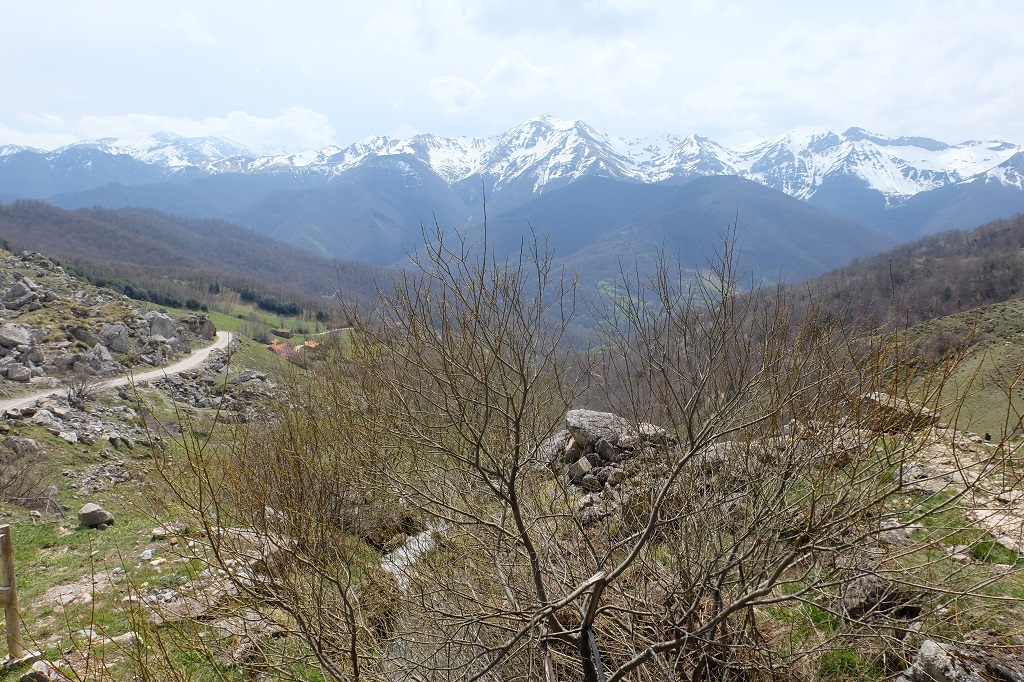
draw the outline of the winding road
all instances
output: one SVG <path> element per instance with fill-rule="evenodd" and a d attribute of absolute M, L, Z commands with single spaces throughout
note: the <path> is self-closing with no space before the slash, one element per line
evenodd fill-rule
<path fill-rule="evenodd" d="M 217 333 L 217 340 L 210 346 L 197 350 L 186 358 L 174 364 L 148 371 L 105 380 L 98 381 L 94 387 L 97 392 L 121 386 L 127 385 L 131 382 L 138 382 L 161 378 L 195 368 L 204 362 L 213 351 L 226 348 L 233 338 L 231 332 L 221 331 Z M 0 401 L 0 415 L 6 411 L 31 406 L 38 400 L 57 395 L 64 395 L 67 391 L 67 387 L 58 387 L 18 397 Z"/>

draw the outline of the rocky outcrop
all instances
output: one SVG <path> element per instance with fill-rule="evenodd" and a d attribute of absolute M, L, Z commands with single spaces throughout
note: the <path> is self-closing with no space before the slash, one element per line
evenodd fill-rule
<path fill-rule="evenodd" d="M 129 299 L 114 292 L 85 285 L 39 254 L 24 252 L 0 260 L 0 377 L 19 383 L 78 375 L 106 377 L 125 372 L 127 364 L 139 363 L 160 366 L 191 352 L 193 343 L 212 339 L 217 331 L 206 315 L 188 313 L 176 319 L 163 311 L 146 311 L 135 307 Z"/>
<path fill-rule="evenodd" d="M 918 430 L 937 426 L 942 417 L 939 413 L 928 408 L 882 392 L 872 392 L 859 395 L 855 409 L 855 417 L 862 426 L 877 432 L 888 432 Z"/>
<path fill-rule="evenodd" d="M 183 316 L 179 319 L 180 324 L 184 325 L 192 335 L 205 340 L 211 340 L 216 336 L 217 330 L 215 326 L 207 316 L 199 314 L 188 314 Z"/>

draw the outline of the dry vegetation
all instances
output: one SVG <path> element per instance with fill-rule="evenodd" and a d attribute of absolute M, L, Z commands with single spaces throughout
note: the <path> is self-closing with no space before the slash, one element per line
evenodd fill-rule
<path fill-rule="evenodd" d="M 145 678 L 174 677 L 184 655 L 207 661 L 215 672 L 191 674 L 196 679 L 253 675 L 267 679 L 653 680 L 876 679 L 902 672 L 924 637 L 953 642 L 993 627 L 1004 644 L 1019 633 L 1021 584 L 1014 551 L 1003 548 L 969 519 L 993 484 L 1003 492 L 1020 490 L 1018 454 L 1009 439 L 993 447 L 968 443 L 957 434 L 884 419 L 858 396 L 882 391 L 936 407 L 959 358 L 954 352 L 921 377 L 898 337 L 855 334 L 828 314 L 804 310 L 797 316 L 784 291 L 739 296 L 729 248 L 700 281 L 679 281 L 664 263 L 654 281 L 624 282 L 603 345 L 586 353 L 573 352 L 567 336 L 575 310 L 574 283 L 552 274 L 548 254 L 536 244 L 516 261 L 495 262 L 437 233 L 418 263 L 372 311 L 352 310 L 358 332 L 303 380 L 294 380 L 273 423 L 188 437 L 172 459 L 158 461 L 169 513 L 190 528 L 195 544 L 182 554 L 194 569 L 195 607 L 160 616 L 136 665 Z M 622 482 L 601 491 L 604 514 L 582 514 L 585 491 L 565 471 L 581 442 L 577 435 L 551 450 L 570 407 L 607 405 L 624 419 Z M 953 463 L 947 470 L 911 477 L 936 447 Z"/>

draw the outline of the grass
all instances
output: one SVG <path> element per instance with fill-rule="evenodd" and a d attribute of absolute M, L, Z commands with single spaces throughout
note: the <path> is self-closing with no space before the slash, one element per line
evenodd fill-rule
<path fill-rule="evenodd" d="M 869 681 L 883 678 L 881 667 L 874 661 L 852 650 L 840 648 L 828 651 L 821 656 L 819 663 L 822 678 L 830 680 L 845 680 L 849 681 L 860 680 Z"/>
<path fill-rule="evenodd" d="M 919 324 L 907 331 L 907 338 L 911 343 L 931 347 L 938 343 L 937 339 L 944 338 L 947 344 L 967 344 L 965 358 L 955 370 L 941 397 L 944 402 L 955 403 L 955 396 L 964 395 L 963 405 L 956 413 L 944 411 L 944 417 L 959 429 L 992 434 L 997 438 L 1014 430 L 1018 414 L 1024 413 L 1024 381 L 1015 381 L 1014 377 L 1024 365 L 1024 298 L 1007 301 Z"/>

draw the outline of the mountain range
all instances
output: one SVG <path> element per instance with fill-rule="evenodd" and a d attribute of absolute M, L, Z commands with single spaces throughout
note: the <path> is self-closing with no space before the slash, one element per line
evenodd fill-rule
<path fill-rule="evenodd" d="M 422 133 L 405 139 L 375 136 L 344 147 L 262 156 L 224 138 L 186 138 L 162 132 L 138 140 L 104 139 L 76 143 L 50 151 L 8 145 L 0 147 L 0 203 L 30 197 L 62 207 L 147 207 L 191 218 L 222 218 L 319 254 L 386 264 L 400 263 L 421 238 L 421 225 L 434 223 L 479 234 L 485 201 L 495 243 L 515 244 L 531 228 L 555 238 L 559 256 L 583 264 L 641 242 L 695 254 L 708 249 L 707 238 L 738 222 L 738 236 L 763 277 L 778 269 L 791 277 L 807 276 L 927 233 L 975 225 L 1024 210 L 1024 146 L 998 139 L 950 144 L 924 137 L 890 137 L 853 127 L 841 133 L 817 128 L 800 128 L 731 147 L 697 135 L 634 139 L 612 138 L 584 123 L 540 115 L 492 138 L 444 137 Z"/>
<path fill-rule="evenodd" d="M 968 141 L 953 145 L 923 137 L 889 137 L 853 127 L 840 134 L 822 128 L 800 127 L 775 136 L 728 148 L 700 135 L 615 140 L 584 123 L 540 115 L 492 138 L 448 138 L 422 133 L 403 139 L 382 136 L 370 137 L 343 148 L 331 146 L 316 151 L 260 156 L 238 143 L 219 137 L 187 138 L 164 132 L 133 140 L 108 138 L 74 143 L 49 152 L 15 145 L 0 146 L 4 165 L 25 154 L 37 155 L 56 168 L 94 160 L 96 153 L 112 157 L 129 157 L 150 169 L 134 178 L 140 181 L 159 176 L 236 173 L 306 173 L 334 177 L 376 158 L 392 157 L 400 167 L 404 156 L 417 159 L 451 187 L 483 178 L 496 194 L 526 180 L 535 194 L 550 191 L 584 176 L 595 175 L 636 182 L 657 183 L 709 175 L 738 175 L 806 201 L 839 178 L 854 178 L 883 195 L 888 205 L 897 205 L 913 195 L 951 184 L 991 180 L 1021 189 L 1024 146 L 1000 140 Z"/>

